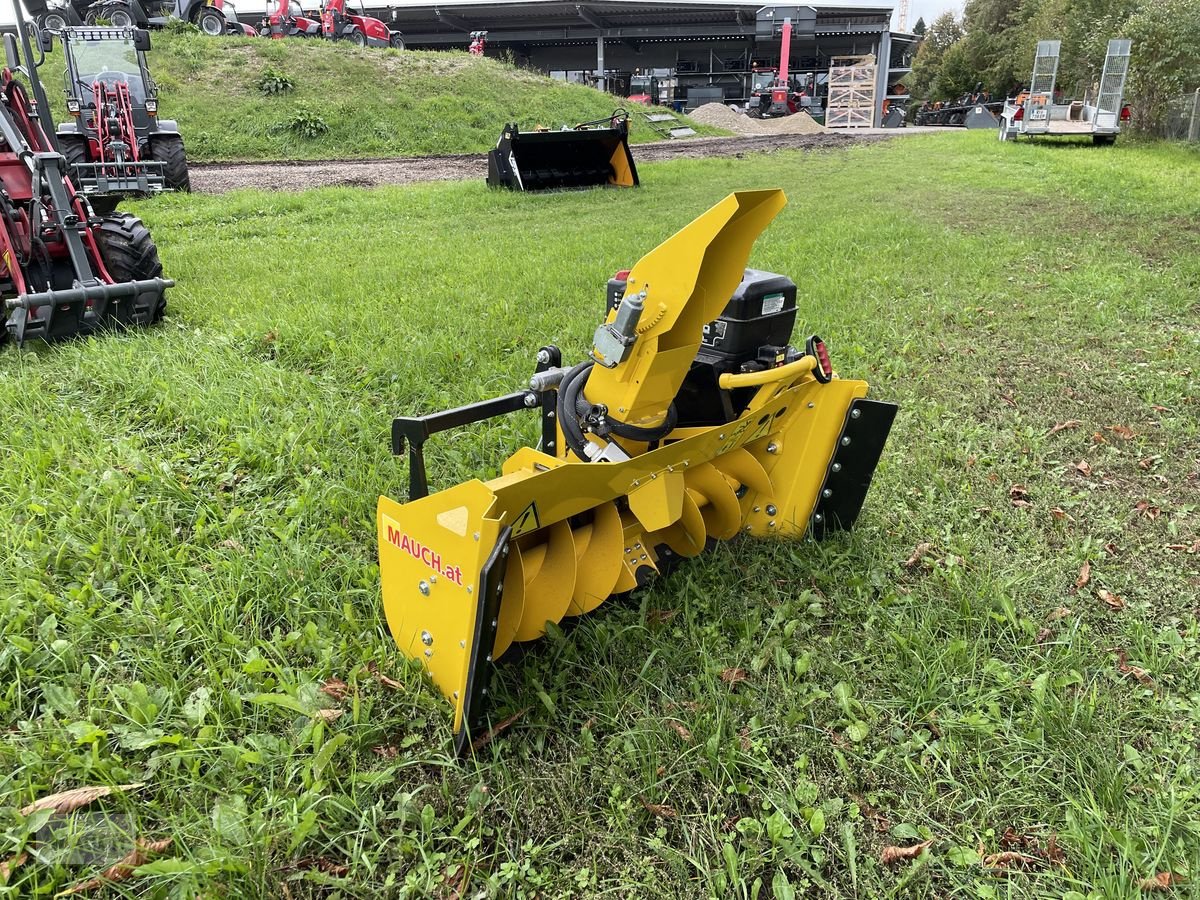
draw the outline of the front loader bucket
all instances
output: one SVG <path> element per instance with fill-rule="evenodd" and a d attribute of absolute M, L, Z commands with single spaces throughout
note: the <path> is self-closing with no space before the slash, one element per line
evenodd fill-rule
<path fill-rule="evenodd" d="M 586 188 L 609 185 L 625 187 L 638 186 L 639 180 L 628 142 L 627 121 L 614 118 L 609 127 L 583 127 L 558 131 L 520 132 L 516 124 L 507 124 L 496 146 L 488 155 L 488 185 L 523 191 L 536 191 Z"/>
<path fill-rule="evenodd" d="M 410 502 L 378 498 L 378 533 L 383 600 L 388 625 L 402 653 L 422 663 L 454 709 L 456 748 L 464 754 L 485 724 L 491 667 L 512 644 L 542 637 L 548 623 L 590 612 L 611 597 L 634 589 L 678 560 L 699 555 L 712 542 L 742 534 L 798 538 L 851 527 L 859 514 L 897 407 L 866 399 L 867 383 L 834 377 L 823 343 L 813 336 L 805 351 L 779 352 L 785 362 L 751 371 L 743 367 L 721 374 L 712 399 L 746 398 L 736 415 L 719 425 L 691 425 L 666 412 L 663 440 L 612 442 L 595 461 L 585 461 L 563 431 L 564 406 L 578 380 L 587 395 L 583 405 L 604 404 L 610 416 L 625 412 L 644 426 L 679 393 L 713 321 L 742 279 L 753 241 L 785 203 L 780 191 L 756 191 L 733 194 L 648 254 L 630 271 L 625 296 L 643 299 L 647 308 L 628 356 L 564 370 L 556 347 L 543 347 L 529 390 L 421 418 L 395 420 L 393 451 L 410 453 Z M 426 496 L 422 444 L 432 433 L 518 410 L 539 408 L 544 416 L 541 449 L 521 448 L 503 464 L 501 476 L 485 481 L 473 480 Z M 785 301 L 771 293 L 758 302 L 764 307 Z M 617 308 L 602 328 L 617 321 Z"/>
<path fill-rule="evenodd" d="M 996 129 L 999 124 L 999 119 L 988 107 L 982 104 L 976 104 L 969 109 L 964 118 L 964 126 L 969 129 Z"/>

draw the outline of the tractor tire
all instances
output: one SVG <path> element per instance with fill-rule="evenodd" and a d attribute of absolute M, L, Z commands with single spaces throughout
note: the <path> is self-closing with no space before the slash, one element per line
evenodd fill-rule
<path fill-rule="evenodd" d="M 160 134 L 151 136 L 149 143 L 150 159 L 164 163 L 164 177 L 167 188 L 175 191 L 190 192 L 190 178 L 183 140 L 179 134 Z"/>
<path fill-rule="evenodd" d="M 110 10 L 108 16 L 110 24 L 114 27 L 125 28 L 133 27 L 134 21 L 132 14 L 128 9 L 121 7 L 115 7 Z"/>
<path fill-rule="evenodd" d="M 395 49 L 400 50 L 406 49 L 403 37 L 400 32 L 392 32 L 389 39 L 389 46 Z"/>
<path fill-rule="evenodd" d="M 162 276 L 163 270 L 156 246 L 149 231 L 139 218 L 129 213 L 117 212 L 104 217 L 94 232 L 102 261 L 113 281 L 119 283 Z M 110 313 L 106 325 L 120 327 L 135 325 L 148 325 L 161 319 L 165 311 L 166 297 L 160 294 L 152 309 L 135 310 L 129 301 L 120 302 L 115 313 Z"/>
<path fill-rule="evenodd" d="M 61 151 L 65 159 L 66 174 L 74 180 L 74 165 L 88 163 L 87 154 L 88 143 L 86 138 L 81 135 L 58 135 L 58 140 Z"/>
<path fill-rule="evenodd" d="M 365 34 L 359 29 L 355 28 L 351 33 L 349 37 L 350 41 L 357 47 L 365 47 L 367 44 L 367 39 Z"/>
<path fill-rule="evenodd" d="M 226 32 L 226 19 L 221 12 L 211 7 L 205 7 L 197 16 L 195 22 L 199 29 L 206 35 L 212 37 L 223 36 Z"/>
<path fill-rule="evenodd" d="M 51 12 L 44 17 L 42 24 L 42 28 L 47 31 L 56 32 L 61 31 L 67 27 L 66 19 L 61 13 Z"/>

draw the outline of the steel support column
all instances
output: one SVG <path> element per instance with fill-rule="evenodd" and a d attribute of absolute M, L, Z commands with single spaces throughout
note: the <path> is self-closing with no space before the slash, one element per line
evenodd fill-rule
<path fill-rule="evenodd" d="M 606 90 L 605 55 L 604 35 L 600 33 L 597 37 L 597 88 L 601 90 Z"/>
<path fill-rule="evenodd" d="M 883 119 L 882 110 L 888 91 L 890 80 L 890 58 L 891 48 L 890 31 L 885 28 L 880 35 L 876 48 L 877 71 L 876 76 L 876 101 L 874 107 L 872 119 L 873 127 L 881 127 Z"/>

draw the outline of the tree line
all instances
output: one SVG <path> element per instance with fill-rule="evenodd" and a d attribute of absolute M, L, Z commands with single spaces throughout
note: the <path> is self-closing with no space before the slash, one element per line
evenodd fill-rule
<path fill-rule="evenodd" d="M 1118 37 L 1132 40 L 1132 56 L 1126 92 L 1138 128 L 1153 132 L 1160 127 L 1170 103 L 1181 95 L 1200 89 L 1200 0 L 967 0 L 961 17 L 946 11 L 926 28 L 907 85 L 916 100 L 952 100 L 980 86 L 997 99 L 1013 96 L 1029 79 L 1038 40 L 1062 41 L 1058 83 L 1066 95 L 1080 98 L 1099 81 L 1108 39 Z"/>

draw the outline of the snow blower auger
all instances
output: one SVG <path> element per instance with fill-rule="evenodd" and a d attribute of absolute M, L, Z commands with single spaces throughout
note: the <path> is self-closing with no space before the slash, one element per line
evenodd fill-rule
<path fill-rule="evenodd" d="M 400 651 L 422 663 L 453 707 L 457 752 L 469 753 L 474 735 L 484 726 L 492 667 L 513 642 L 534 640 L 553 622 L 592 611 L 610 597 L 630 591 L 675 562 L 738 534 L 824 537 L 831 530 L 850 528 L 858 515 L 896 412 L 895 405 L 866 399 L 867 383 L 837 378 L 821 338 L 811 335 L 802 350 L 788 345 L 796 316 L 796 288 L 790 279 L 746 268 L 752 242 L 786 202 L 781 190 L 733 193 L 610 282 L 610 291 L 622 297 L 596 331 L 591 358 L 565 369 L 555 346 L 542 347 L 528 389 L 444 412 L 393 421 L 393 453 L 409 456 L 409 503 L 379 497 L 377 522 L 384 611 Z M 423 446 L 437 432 L 525 409 L 541 411 L 541 448 L 521 448 L 503 464 L 500 478 L 474 480 L 428 495 Z"/>
<path fill-rule="evenodd" d="M 67 160 L 56 149 L 43 123 L 54 129 L 29 38 L 32 30 L 43 53 L 49 34 L 26 24 L 21 2 L 13 3 L 18 34 L 4 34 L 7 64 L 0 76 L 0 291 L 8 316 L 0 335 L 0 343 L 11 334 L 19 345 L 31 337 L 52 341 L 107 329 L 151 324 L 163 316 L 166 290 L 175 283 L 162 277 L 162 267 L 149 232 L 137 217 L 122 212 L 97 218 L 86 199 L 76 192 L 67 172 Z M 33 99 L 14 75 L 18 72 L 29 79 Z"/>
<path fill-rule="evenodd" d="M 543 130 L 521 132 L 515 123 L 506 124 L 497 145 L 488 154 L 487 185 L 522 191 L 577 189 L 608 185 L 626 187 L 638 186 L 639 180 L 628 142 L 628 113 L 617 109 L 610 117 L 555 131 Z"/>

